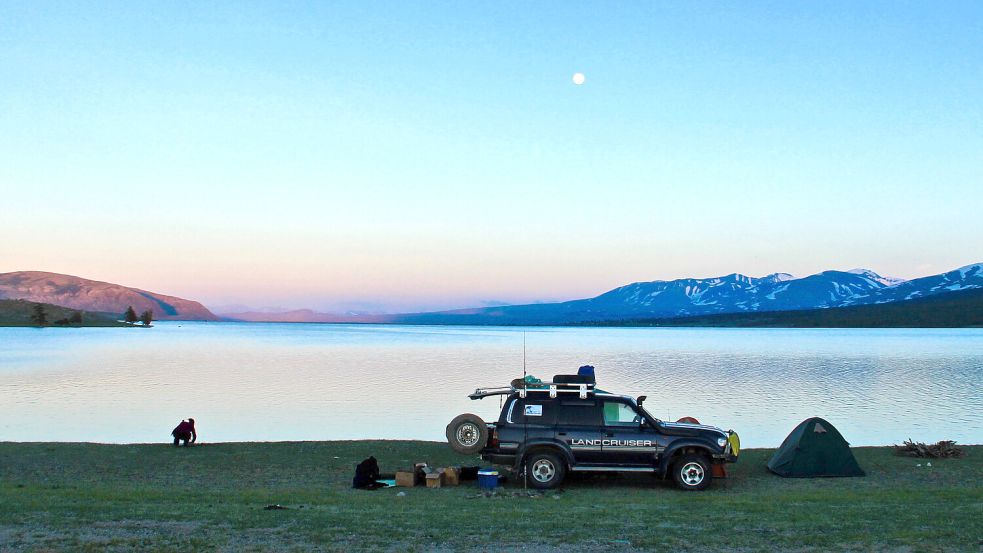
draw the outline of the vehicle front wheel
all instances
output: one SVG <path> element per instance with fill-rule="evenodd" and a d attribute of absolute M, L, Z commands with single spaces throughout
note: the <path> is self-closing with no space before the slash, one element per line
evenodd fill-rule
<path fill-rule="evenodd" d="M 463 454 L 474 454 L 480 452 L 488 442 L 488 428 L 484 421 L 475 414 L 463 414 L 454 418 L 446 428 L 446 437 L 452 449 Z"/>
<path fill-rule="evenodd" d="M 526 460 L 526 475 L 528 484 L 537 489 L 551 489 L 560 485 L 565 477 L 566 467 L 565 463 L 555 454 L 546 452 L 531 454 Z"/>
<path fill-rule="evenodd" d="M 691 491 L 700 491 L 706 489 L 710 484 L 712 477 L 711 467 L 709 461 L 706 456 L 697 454 L 691 454 L 680 457 L 673 465 L 673 477 L 678 487 L 684 490 Z"/>

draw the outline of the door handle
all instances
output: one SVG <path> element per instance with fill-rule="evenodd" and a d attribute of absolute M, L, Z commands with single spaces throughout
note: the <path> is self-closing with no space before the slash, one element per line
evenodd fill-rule
<path fill-rule="evenodd" d="M 605 435 L 607 437 L 613 437 L 614 435 L 614 433 L 612 432 L 606 432 Z"/>
<path fill-rule="evenodd" d="M 558 435 L 561 436 L 565 436 L 568 434 L 565 432 L 558 432 Z"/>

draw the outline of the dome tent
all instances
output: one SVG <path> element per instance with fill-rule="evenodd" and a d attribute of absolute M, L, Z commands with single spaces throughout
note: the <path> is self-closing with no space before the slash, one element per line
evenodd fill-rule
<path fill-rule="evenodd" d="M 769 470 L 783 477 L 838 477 L 865 476 L 864 471 L 860 468 L 847 443 L 837 429 L 824 419 L 813 417 L 802 422 L 789 434 L 767 464 Z"/>

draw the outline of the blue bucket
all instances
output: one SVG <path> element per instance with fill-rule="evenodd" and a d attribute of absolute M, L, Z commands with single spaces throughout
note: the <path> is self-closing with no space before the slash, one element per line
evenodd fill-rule
<path fill-rule="evenodd" d="M 478 470 L 478 485 L 480 489 L 491 490 L 497 488 L 499 480 L 499 474 L 497 470 Z"/>

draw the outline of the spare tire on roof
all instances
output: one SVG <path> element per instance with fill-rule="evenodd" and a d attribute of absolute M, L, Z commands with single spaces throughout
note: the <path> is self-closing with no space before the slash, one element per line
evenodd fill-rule
<path fill-rule="evenodd" d="M 480 452 L 488 442 L 488 428 L 484 421 L 475 414 L 463 414 L 454 418 L 446 428 L 445 434 L 452 449 L 463 454 L 474 454 Z"/>

